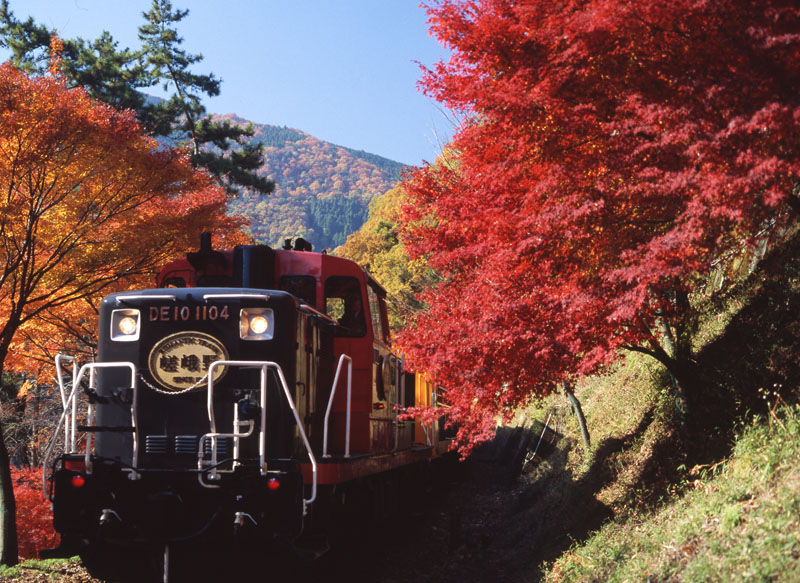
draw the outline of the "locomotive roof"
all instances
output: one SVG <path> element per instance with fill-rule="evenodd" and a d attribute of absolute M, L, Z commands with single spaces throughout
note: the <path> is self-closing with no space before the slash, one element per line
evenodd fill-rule
<path fill-rule="evenodd" d="M 276 262 L 275 275 L 279 277 L 287 275 L 308 275 L 314 277 L 318 280 L 322 280 L 331 275 L 348 275 L 369 281 L 371 285 L 385 296 L 387 291 L 371 275 L 355 262 L 349 259 L 325 253 L 302 250 L 274 249 L 267 246 L 259 245 L 254 247 L 261 247 L 269 250 L 275 254 Z M 156 281 L 161 282 L 166 274 L 170 272 L 183 270 L 194 271 L 191 256 L 197 254 L 191 253 L 184 257 L 173 261 L 164 266 L 158 276 Z M 234 250 L 213 250 L 209 248 L 204 253 L 213 254 L 225 263 L 225 269 L 229 271 L 233 268 Z"/>
<path fill-rule="evenodd" d="M 103 299 L 103 303 L 124 303 L 128 300 L 161 300 L 182 301 L 201 300 L 213 297 L 226 297 L 230 299 L 263 299 L 266 295 L 271 299 L 279 299 L 297 302 L 296 298 L 289 293 L 282 290 L 246 288 L 218 287 L 188 287 L 184 288 L 158 288 L 126 291 L 110 294 Z"/>

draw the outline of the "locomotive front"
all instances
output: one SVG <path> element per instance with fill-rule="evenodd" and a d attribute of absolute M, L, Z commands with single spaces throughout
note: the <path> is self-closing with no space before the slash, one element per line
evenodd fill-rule
<path fill-rule="evenodd" d="M 300 534 L 306 506 L 313 501 L 316 483 L 304 486 L 299 463 L 314 460 L 304 426 L 311 404 L 306 394 L 313 355 L 326 351 L 319 343 L 332 342 L 317 314 L 307 312 L 293 295 L 279 291 L 248 288 L 198 287 L 156 289 L 109 295 L 100 307 L 98 362 L 81 369 L 75 381 L 83 377 L 90 408 L 87 425 L 75 427 L 86 434 L 85 450 L 69 452 L 57 459 L 53 485 L 54 519 L 62 540 L 161 543 L 206 537 L 220 539 L 247 531 L 259 536 L 294 538 Z"/>

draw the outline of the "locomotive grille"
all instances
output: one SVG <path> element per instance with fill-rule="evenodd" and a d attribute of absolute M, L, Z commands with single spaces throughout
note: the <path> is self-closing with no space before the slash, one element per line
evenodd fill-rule
<path fill-rule="evenodd" d="M 175 454 L 197 455 L 199 436 L 195 435 L 179 435 L 175 437 Z M 217 451 L 218 457 L 228 457 L 230 450 L 230 438 L 220 438 L 217 438 Z M 211 439 L 206 439 L 204 445 L 205 455 L 211 456 Z"/>
<path fill-rule="evenodd" d="M 147 454 L 166 454 L 168 445 L 168 437 L 165 435 L 146 435 L 145 450 Z"/>
<path fill-rule="evenodd" d="M 175 437 L 175 454 L 197 454 L 198 437 L 195 435 L 180 435 Z"/>

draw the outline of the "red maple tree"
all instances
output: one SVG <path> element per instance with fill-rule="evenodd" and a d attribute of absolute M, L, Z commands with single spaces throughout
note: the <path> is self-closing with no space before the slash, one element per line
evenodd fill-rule
<path fill-rule="evenodd" d="M 449 60 L 424 73 L 423 90 L 467 118 L 451 144 L 458 160 L 422 167 L 404 184 L 412 198 L 406 213 L 405 244 L 414 255 L 427 257 L 444 279 L 426 298 L 430 308 L 400 340 L 417 365 L 431 371 L 455 399 L 450 414 L 463 422 L 463 443 L 488 435 L 496 416 L 579 375 L 594 372 L 618 357 L 620 347 L 641 351 L 660 359 L 691 394 L 692 363 L 687 331 L 690 314 L 687 297 L 707 273 L 711 262 L 726 250 L 750 241 L 765 228 L 797 218 L 800 168 L 800 7 L 788 0 L 745 1 L 661 0 L 640 4 L 623 0 L 588 0 L 554 3 L 541 0 L 441 0 L 428 8 L 431 31 L 453 52 Z"/>
<path fill-rule="evenodd" d="M 41 479 L 42 473 L 41 468 L 24 468 L 12 467 L 11 471 L 17 507 L 17 530 L 19 534 L 19 555 L 20 559 L 38 558 L 43 550 L 55 548 L 59 541 L 59 536 L 55 531 L 53 524 L 53 518 L 49 500 L 43 496 Z"/>

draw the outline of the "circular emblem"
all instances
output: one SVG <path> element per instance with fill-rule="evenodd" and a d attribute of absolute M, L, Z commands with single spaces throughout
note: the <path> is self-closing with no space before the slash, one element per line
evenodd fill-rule
<path fill-rule="evenodd" d="M 210 366 L 213 362 L 228 359 L 228 354 L 223 344 L 212 336 L 199 332 L 187 331 L 177 333 L 164 338 L 157 343 L 151 351 L 148 359 L 150 371 L 155 380 L 170 392 L 183 392 L 206 383 Z M 227 367 L 219 366 L 214 368 L 214 381 L 216 382 L 224 376 Z"/>

